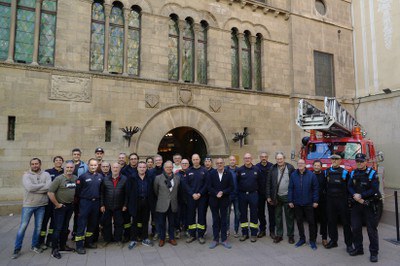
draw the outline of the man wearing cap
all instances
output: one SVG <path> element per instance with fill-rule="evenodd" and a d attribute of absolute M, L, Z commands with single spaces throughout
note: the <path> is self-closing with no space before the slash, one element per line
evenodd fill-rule
<path fill-rule="evenodd" d="M 350 254 L 351 256 L 362 255 L 364 254 L 363 248 L 362 221 L 366 221 L 368 235 L 370 243 L 369 249 L 370 251 L 370 262 L 377 262 L 378 258 L 379 244 L 377 227 L 378 223 L 377 204 L 379 202 L 381 195 L 379 191 L 379 182 L 377 174 L 375 170 L 366 166 L 366 154 L 358 153 L 355 158 L 357 165 L 357 169 L 352 171 L 350 175 L 350 179 L 348 183 L 348 189 L 354 201 L 351 213 L 351 226 L 353 231 L 354 243 L 354 250 Z"/>
<path fill-rule="evenodd" d="M 98 166 L 97 173 L 102 173 L 101 168 L 101 163 L 103 162 L 104 152 L 103 148 L 101 147 L 97 147 L 95 150 L 95 157 L 98 162 Z"/>
<path fill-rule="evenodd" d="M 338 215 L 343 227 L 345 241 L 347 248 L 347 252 L 349 253 L 353 251 L 352 244 L 352 235 L 350 226 L 348 204 L 348 196 L 347 183 L 349 179 L 348 171 L 341 167 L 340 168 L 341 160 L 341 156 L 338 154 L 333 154 L 330 158 L 332 163 L 331 167 L 325 170 L 325 174 L 327 185 L 327 211 L 328 229 L 328 233 L 330 240 L 326 247 L 328 249 L 337 247 L 338 235 Z"/>

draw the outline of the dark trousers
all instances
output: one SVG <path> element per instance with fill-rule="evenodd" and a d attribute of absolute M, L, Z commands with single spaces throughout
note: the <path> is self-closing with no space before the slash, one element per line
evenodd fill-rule
<path fill-rule="evenodd" d="M 219 242 L 219 238 L 221 238 L 221 242 L 222 242 L 226 241 L 227 237 L 227 212 L 230 201 L 229 197 L 223 199 L 217 199 L 213 200 L 212 204 L 210 204 L 210 208 L 212 213 L 213 226 L 212 224 L 213 232 L 213 240 L 217 242 Z"/>
<path fill-rule="evenodd" d="M 79 209 L 80 211 L 78 219 L 78 223 L 77 232 L 75 239 L 77 248 L 83 248 L 84 240 L 86 244 L 93 243 L 93 236 L 94 232 L 98 226 L 98 220 L 100 204 L 99 200 L 94 201 L 86 199 L 80 199 L 80 205 Z M 84 232 L 86 227 L 86 233 Z"/>
<path fill-rule="evenodd" d="M 53 213 L 54 207 L 53 203 L 49 202 L 47 206 L 46 204 L 44 216 L 42 224 L 41 229 L 39 240 L 39 244 L 43 244 L 45 242 L 46 236 L 47 234 L 47 237 L 46 244 L 50 244 L 52 241 L 52 236 L 54 229 Z M 50 224 L 48 228 L 48 226 L 50 220 Z"/>
<path fill-rule="evenodd" d="M 234 211 L 234 229 L 235 233 L 237 233 L 239 229 L 240 214 L 239 201 L 238 197 L 236 197 L 233 199 L 231 198 L 228 206 L 227 217 L 227 227 L 229 230 L 230 226 L 230 222 L 231 206 L 232 204 Z"/>
<path fill-rule="evenodd" d="M 317 231 L 314 215 L 314 208 L 311 206 L 298 206 L 296 205 L 294 209 L 295 209 L 295 215 L 297 223 L 300 239 L 304 240 L 305 241 L 306 240 L 304 230 L 304 220 L 308 221 L 309 227 L 309 238 L 310 242 L 314 242 L 316 241 Z"/>
<path fill-rule="evenodd" d="M 196 231 L 199 238 L 204 236 L 204 234 L 206 226 L 206 200 L 208 200 L 204 197 L 199 198 L 201 199 L 195 200 L 190 197 L 188 200 L 188 217 L 187 215 L 188 226 L 189 232 L 192 237 L 196 237 Z M 196 221 L 196 212 L 197 214 L 197 224 Z"/>
<path fill-rule="evenodd" d="M 266 197 L 262 195 L 259 195 L 258 202 L 258 212 L 259 230 L 261 232 L 265 232 L 266 230 L 266 216 L 265 211 L 266 201 Z"/>
<path fill-rule="evenodd" d="M 338 242 L 338 227 L 337 229 L 338 221 L 338 216 L 340 220 L 343 227 L 344 235 L 346 246 L 352 246 L 352 234 L 350 226 L 350 219 L 348 209 L 348 205 L 347 198 L 335 197 L 327 197 L 327 208 L 328 232 L 330 240 L 334 242 Z"/>
<path fill-rule="evenodd" d="M 132 217 L 128 211 L 124 211 L 123 213 L 122 211 L 123 219 L 123 234 L 124 240 L 129 241 L 131 238 L 131 230 L 132 225 L 131 220 Z"/>
<path fill-rule="evenodd" d="M 75 238 L 76 235 L 78 224 L 79 211 L 79 207 L 80 203 L 79 202 L 74 204 L 74 208 L 73 213 L 74 211 L 73 226 L 72 234 Z"/>
<path fill-rule="evenodd" d="M 276 235 L 282 238 L 283 234 L 283 211 L 285 214 L 286 225 L 287 231 L 287 236 L 292 237 L 294 236 L 294 210 L 288 206 L 288 197 L 287 195 L 281 196 L 277 195 L 276 203 L 275 208 L 275 213 Z"/>
<path fill-rule="evenodd" d="M 68 235 L 68 226 L 74 210 L 74 207 L 72 203 L 68 204 L 64 204 L 64 206 L 60 208 L 56 209 L 53 210 L 54 230 L 52 240 L 52 248 L 55 249 L 61 249 L 61 250 L 65 249 L 66 244 Z"/>
<path fill-rule="evenodd" d="M 317 208 L 314 209 L 315 220 L 316 222 L 317 227 L 318 227 L 318 223 L 320 224 L 320 228 L 319 232 L 323 240 L 326 240 L 327 238 L 327 227 L 328 229 L 327 220 L 326 201 L 320 201 Z"/>
<path fill-rule="evenodd" d="M 137 212 L 135 217 L 133 217 L 131 239 L 137 241 L 139 238 L 143 240 L 148 238 L 149 217 L 150 215 L 150 206 L 148 201 L 146 197 L 142 199 L 138 199 L 137 202 Z"/>
<path fill-rule="evenodd" d="M 123 218 L 122 209 L 118 209 L 114 210 L 106 209 L 103 215 L 103 223 L 104 241 L 107 242 L 112 242 L 113 240 L 117 242 L 122 241 L 123 225 Z M 112 229 L 113 221 L 114 223 L 114 233 L 113 235 Z"/>
<path fill-rule="evenodd" d="M 377 228 L 378 224 L 378 216 L 373 210 L 371 206 L 366 206 L 358 203 L 354 203 L 356 204 L 352 207 L 351 216 L 351 224 L 353 232 L 354 241 L 354 245 L 355 249 L 359 251 L 363 251 L 363 244 L 362 225 L 362 221 L 366 222 L 367 231 L 370 243 L 369 248 L 371 255 L 378 255 L 379 247 L 378 232 Z"/>
<path fill-rule="evenodd" d="M 167 212 L 157 212 L 157 216 L 158 220 L 157 224 L 158 226 L 159 239 L 165 241 L 166 233 L 166 219 L 168 219 L 168 227 L 169 239 L 172 240 L 174 239 L 174 220 L 176 213 L 172 212 L 171 208 L 170 206 Z"/>
<path fill-rule="evenodd" d="M 240 221 L 243 235 L 249 235 L 249 228 L 250 226 L 251 236 L 256 236 L 258 231 L 258 213 L 257 209 L 258 205 L 258 193 L 256 192 L 246 193 L 248 192 L 239 192 L 239 199 L 240 217 Z M 250 222 L 248 222 L 248 207 L 250 210 Z"/>
<path fill-rule="evenodd" d="M 268 214 L 269 229 L 270 233 L 275 233 L 275 206 L 270 204 L 267 204 Z"/>

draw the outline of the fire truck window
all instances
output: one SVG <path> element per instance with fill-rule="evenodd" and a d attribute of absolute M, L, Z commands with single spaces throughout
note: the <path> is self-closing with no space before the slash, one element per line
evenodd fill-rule
<path fill-rule="evenodd" d="M 331 154 L 330 145 L 332 143 L 311 143 L 308 148 L 308 150 L 307 159 L 311 159 L 309 160 L 316 159 L 320 159 L 329 158 Z"/>
<path fill-rule="evenodd" d="M 361 144 L 359 143 L 339 143 L 344 146 L 345 146 L 344 152 L 344 156 L 341 156 L 345 159 L 355 159 L 355 156 L 356 154 L 361 152 Z"/>
<path fill-rule="evenodd" d="M 366 147 L 366 152 L 365 150 L 366 158 L 369 159 L 370 159 L 370 146 L 367 142 Z"/>

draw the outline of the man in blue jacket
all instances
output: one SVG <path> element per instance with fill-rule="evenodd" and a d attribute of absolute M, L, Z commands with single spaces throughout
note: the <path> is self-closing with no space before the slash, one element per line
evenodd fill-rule
<path fill-rule="evenodd" d="M 317 250 L 316 242 L 317 230 L 314 217 L 314 208 L 318 208 L 318 202 L 319 192 L 318 181 L 314 173 L 306 169 L 304 160 L 300 159 L 297 164 L 299 168 L 293 172 L 290 177 L 288 191 L 288 202 L 290 208 L 294 208 L 300 239 L 295 246 L 296 248 L 304 245 L 306 241 L 303 222 L 305 217 L 309 225 L 310 246 L 313 250 Z"/>

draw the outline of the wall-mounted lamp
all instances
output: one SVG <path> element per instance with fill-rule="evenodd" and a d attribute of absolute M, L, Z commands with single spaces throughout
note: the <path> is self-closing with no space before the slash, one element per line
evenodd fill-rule
<path fill-rule="evenodd" d="M 389 94 L 393 92 L 392 91 L 390 88 L 387 88 L 383 89 L 383 91 L 385 94 Z"/>
<path fill-rule="evenodd" d="M 132 136 L 141 130 L 140 128 L 136 126 L 132 127 L 132 126 L 128 128 L 128 126 L 124 127 L 126 128 L 120 128 L 121 131 L 125 133 L 126 134 L 122 136 L 127 140 L 128 140 L 128 147 L 130 147 L 131 140 Z"/>
<path fill-rule="evenodd" d="M 251 135 L 247 132 L 247 128 L 245 128 L 244 132 L 237 132 L 233 134 L 235 135 L 232 140 L 235 142 L 239 141 L 240 145 L 240 149 L 243 145 L 243 140 L 249 135 Z"/>

